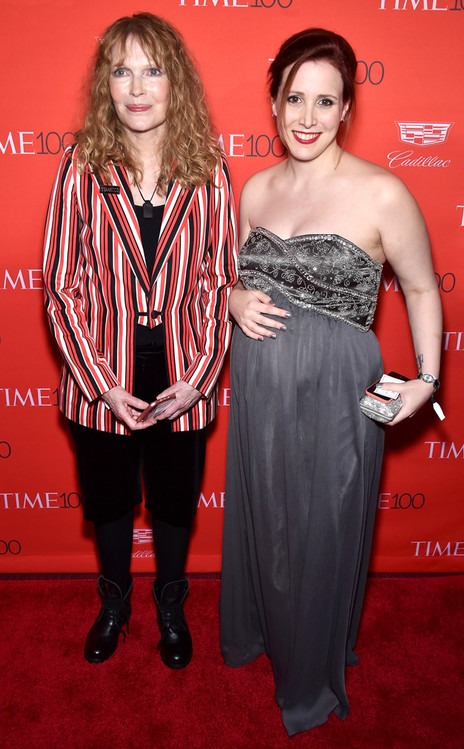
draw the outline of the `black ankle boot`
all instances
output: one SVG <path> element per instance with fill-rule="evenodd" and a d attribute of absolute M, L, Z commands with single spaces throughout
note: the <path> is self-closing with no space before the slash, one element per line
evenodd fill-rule
<path fill-rule="evenodd" d="M 161 639 L 158 645 L 162 661 L 167 666 L 174 669 L 179 669 L 188 665 L 192 656 L 192 640 L 183 611 L 182 606 L 188 592 L 189 586 L 187 579 L 167 583 L 161 590 L 157 584 L 153 582 L 153 592 L 158 611 L 158 620 L 161 632 Z"/>
<path fill-rule="evenodd" d="M 129 632 L 129 620 L 131 613 L 130 595 L 132 587 L 132 581 L 124 597 L 121 590 L 117 584 L 100 576 L 98 582 L 99 591 L 101 595 L 103 604 L 98 616 L 87 635 L 84 652 L 85 659 L 91 663 L 100 663 L 108 659 L 115 651 L 118 645 L 119 636 L 120 632 L 125 640 L 126 632 L 123 627 Z"/>

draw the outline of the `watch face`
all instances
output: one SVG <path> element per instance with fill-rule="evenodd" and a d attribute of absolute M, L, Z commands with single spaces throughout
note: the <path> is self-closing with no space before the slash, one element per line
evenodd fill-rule
<path fill-rule="evenodd" d="M 422 373 L 418 375 L 418 378 L 421 379 L 426 382 L 433 385 L 435 390 L 439 389 L 440 384 L 439 380 L 435 378 L 432 374 L 428 373 Z"/>

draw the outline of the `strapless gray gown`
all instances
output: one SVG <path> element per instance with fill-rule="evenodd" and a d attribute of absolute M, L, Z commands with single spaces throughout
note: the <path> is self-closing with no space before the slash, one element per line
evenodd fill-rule
<path fill-rule="evenodd" d="M 240 252 L 240 277 L 247 288 L 261 289 L 292 314 L 285 331 L 261 342 L 246 337 L 236 326 L 231 350 L 231 397 L 225 508 L 221 602 L 221 648 L 226 664 L 236 667 L 250 662 L 265 651 L 271 659 L 276 687 L 275 696 L 289 735 L 323 724 L 333 711 L 342 719 L 350 711 L 345 687 L 345 665 L 356 663 L 355 645 L 368 566 L 383 450 L 383 427 L 361 414 L 358 402 L 366 387 L 383 373 L 378 340 L 369 328 L 374 315 L 382 267 L 354 244 L 336 235 L 307 235 L 283 240 L 266 229 L 254 229 Z"/>

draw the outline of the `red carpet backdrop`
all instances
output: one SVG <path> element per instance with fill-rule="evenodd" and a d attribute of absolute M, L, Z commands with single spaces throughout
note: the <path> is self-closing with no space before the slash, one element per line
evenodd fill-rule
<path fill-rule="evenodd" d="M 440 423 L 429 406 L 413 419 L 387 432 L 387 452 L 379 497 L 377 533 L 371 568 L 376 571 L 443 572 L 464 571 L 463 475 L 464 445 L 463 419 L 464 345 L 463 296 L 464 272 L 464 100 L 462 92 L 464 0 L 172 0 L 1 0 L 2 109 L 0 139 L 2 228 L 0 280 L 0 573 L 95 571 L 96 563 L 91 534 L 83 521 L 71 445 L 56 406 L 60 363 L 50 339 L 43 309 L 41 266 L 43 224 L 50 190 L 61 152 L 82 120 L 84 82 L 99 33 L 118 17 L 145 9 L 163 16 L 180 29 L 199 64 L 215 122 L 229 160 L 237 200 L 246 177 L 281 158 L 282 146 L 274 131 L 265 84 L 268 65 L 282 40 L 307 26 L 322 26 L 347 36 L 358 56 L 358 113 L 346 146 L 356 154 L 394 171 L 411 189 L 425 214 L 431 237 L 436 271 L 445 313 L 441 402 L 448 418 Z M 220 380 L 220 412 L 210 436 L 206 471 L 200 496 L 197 525 L 189 559 L 189 571 L 217 571 L 220 567 L 221 532 L 225 489 L 225 448 L 228 417 L 229 383 L 227 366 Z M 401 291 L 392 272 L 386 268 L 376 326 L 387 370 L 392 369 L 414 376 L 415 366 Z M 139 512 L 134 535 L 134 572 L 150 571 L 153 567 L 151 536 L 143 509 Z"/>

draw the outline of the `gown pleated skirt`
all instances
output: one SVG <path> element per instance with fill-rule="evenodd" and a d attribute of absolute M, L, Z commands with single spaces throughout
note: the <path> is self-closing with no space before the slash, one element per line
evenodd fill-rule
<path fill-rule="evenodd" d="M 286 331 L 278 332 L 276 338 L 256 342 L 235 328 L 231 354 L 231 397 L 224 530 L 221 602 L 221 649 L 226 663 L 231 666 L 246 665 L 264 652 L 270 657 L 275 679 L 275 694 L 287 732 L 291 735 L 324 723 L 332 712 L 344 719 L 349 710 L 345 684 L 345 666 L 358 662 L 354 651 L 369 561 L 383 449 L 384 428 L 361 413 L 358 402 L 366 387 L 383 374 L 379 345 L 373 331 L 364 332 L 344 322 L 291 304 L 282 296 L 273 292 L 273 302 L 291 311 Z"/>

